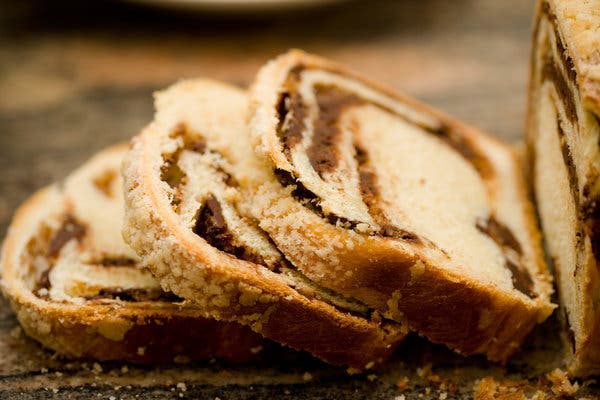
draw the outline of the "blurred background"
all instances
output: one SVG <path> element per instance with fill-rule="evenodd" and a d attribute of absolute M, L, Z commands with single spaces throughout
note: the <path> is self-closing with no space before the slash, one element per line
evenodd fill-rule
<path fill-rule="evenodd" d="M 152 118 L 151 93 L 181 78 L 203 76 L 225 80 L 241 86 L 249 85 L 256 71 L 266 60 L 294 46 L 345 63 L 352 68 L 443 109 L 498 136 L 514 141 L 521 137 L 524 120 L 528 57 L 533 1 L 511 0 L 370 0 L 305 1 L 301 0 L 222 0 L 32 1 L 0 1 L 0 166 L 6 173 L 1 177 L 0 226 L 2 234 L 16 205 L 37 188 L 62 177 L 100 148 L 133 135 Z"/>

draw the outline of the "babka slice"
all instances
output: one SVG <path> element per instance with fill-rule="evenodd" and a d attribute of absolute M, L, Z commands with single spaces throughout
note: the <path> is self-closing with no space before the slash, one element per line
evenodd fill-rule
<path fill-rule="evenodd" d="M 253 153 L 246 126 L 247 100 L 245 92 L 227 85 L 205 80 L 182 81 L 158 94 L 154 121 L 135 137 L 123 166 L 126 206 L 124 237 L 165 288 L 186 299 L 193 301 L 216 319 L 240 322 L 266 337 L 296 349 L 305 350 L 332 364 L 348 366 L 359 370 L 371 368 L 389 357 L 407 332 L 403 325 L 385 320 L 371 308 L 356 300 L 343 297 L 312 282 L 290 264 L 248 212 L 253 200 L 246 189 L 252 180 L 274 180 L 271 170 Z"/>
<path fill-rule="evenodd" d="M 532 57 L 527 136 L 527 144 L 531 179 L 548 251 L 553 262 L 561 309 L 560 315 L 564 323 L 564 339 L 569 370 L 572 374 L 582 376 L 600 373 L 600 278 L 599 274 L 600 244 L 600 124 L 600 1 L 538 1 Z"/>
<path fill-rule="evenodd" d="M 123 212 L 122 180 L 120 176 L 120 163 L 128 146 L 122 144 L 103 151 L 69 176 L 64 182 L 41 190 L 22 205 L 16 213 L 4 244 L 0 264 L 2 275 L 2 289 L 9 300 L 25 332 L 45 346 L 66 357 L 105 360 L 123 360 L 142 363 L 183 362 L 216 357 L 239 362 L 255 359 L 266 341 L 247 328 L 235 323 L 221 322 L 205 317 L 204 312 L 170 293 L 162 291 L 158 283 L 147 270 L 140 267 L 137 256 L 123 241 L 121 235 Z"/>
<path fill-rule="evenodd" d="M 316 283 L 379 310 L 385 318 L 406 322 L 414 331 L 465 354 L 484 353 L 492 360 L 506 361 L 537 322 L 545 320 L 554 308 L 550 302 L 551 282 L 541 252 L 539 236 L 517 158 L 510 147 L 439 112 L 363 78 L 334 63 L 296 50 L 289 52 L 266 64 L 257 75 L 251 91 L 249 127 L 258 153 L 268 161 L 279 182 L 257 183 L 252 212 L 276 245 L 304 276 Z"/>

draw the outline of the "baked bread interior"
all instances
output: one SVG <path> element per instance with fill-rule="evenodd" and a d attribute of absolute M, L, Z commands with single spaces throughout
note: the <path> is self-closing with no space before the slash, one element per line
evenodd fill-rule
<path fill-rule="evenodd" d="M 554 308 L 549 299 L 552 287 L 540 247 L 540 239 L 518 159 L 510 147 L 454 119 L 370 81 L 330 61 L 294 49 L 263 66 L 251 87 L 249 126 L 257 152 L 278 179 L 250 182 L 254 186 L 252 213 L 285 257 L 309 280 L 379 311 L 383 317 L 403 322 L 432 341 L 445 344 L 464 354 L 484 353 L 492 360 L 504 361 L 516 351 L 525 335 L 538 323 L 546 319 Z"/>
<path fill-rule="evenodd" d="M 153 122 L 134 138 L 123 166 L 126 206 L 124 237 L 163 286 L 177 295 L 194 302 L 218 320 L 236 321 L 267 337 L 296 349 L 305 350 L 331 364 L 348 366 L 357 370 L 372 368 L 389 357 L 407 332 L 404 325 L 386 320 L 366 304 L 326 289 L 307 278 L 290 264 L 250 214 L 250 205 L 257 200 L 249 197 L 250 181 L 275 180 L 272 171 L 253 152 L 246 126 L 247 96 L 242 90 L 221 83 L 205 80 L 182 81 L 156 95 L 156 114 Z"/>
<path fill-rule="evenodd" d="M 532 54 L 527 139 L 530 176 L 548 251 L 553 262 L 564 329 L 563 335 L 569 371 L 574 375 L 582 376 L 600 373 L 600 278 L 598 268 L 600 253 L 600 124 L 600 59 L 597 54 L 600 47 L 600 16 L 597 2 L 551 1 L 538 1 Z"/>
<path fill-rule="evenodd" d="M 247 328 L 235 323 L 221 322 L 205 317 L 204 311 L 163 290 L 147 269 L 142 268 L 136 255 L 122 240 L 123 199 L 120 163 L 128 145 L 118 145 L 101 152 L 75 171 L 64 181 L 41 190 L 24 203 L 16 213 L 4 243 L 0 265 L 2 273 L 2 289 L 9 300 L 25 333 L 61 355 L 73 358 L 87 358 L 99 360 L 123 360 L 141 363 L 180 362 L 216 358 L 240 362 L 256 359 L 266 341 Z"/>

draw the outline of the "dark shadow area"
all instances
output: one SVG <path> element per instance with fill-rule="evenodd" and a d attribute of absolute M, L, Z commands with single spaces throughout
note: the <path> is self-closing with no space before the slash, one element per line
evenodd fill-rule
<path fill-rule="evenodd" d="M 233 38 L 247 44 L 253 37 L 271 35 L 285 41 L 301 38 L 334 40 L 339 42 L 366 41 L 375 38 L 400 35 L 419 36 L 431 31 L 449 30 L 449 35 L 454 30 L 485 25 L 488 30 L 505 29 L 506 20 L 496 20 L 493 10 L 480 7 L 477 1 L 467 0 L 448 2 L 441 0 L 411 1 L 384 0 L 362 1 L 355 0 L 296 10 L 261 13 L 210 12 L 198 10 L 181 10 L 115 1 L 103 1 L 85 2 L 69 0 L 51 1 L 16 2 L 3 1 L 0 6 L 3 10 L 0 17 L 0 30 L 16 39 L 35 39 L 44 34 L 62 34 L 82 36 L 94 33 L 125 40 L 129 37 L 154 35 L 159 38 L 193 35 L 205 39 L 209 37 Z M 462 16 L 477 13 L 481 18 L 466 21 Z M 522 17 L 522 10 L 515 10 L 515 17 Z M 523 21 L 510 20 L 512 25 Z"/>

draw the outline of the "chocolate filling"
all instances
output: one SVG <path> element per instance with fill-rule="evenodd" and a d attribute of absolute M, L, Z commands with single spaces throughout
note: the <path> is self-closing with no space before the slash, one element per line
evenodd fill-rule
<path fill-rule="evenodd" d="M 109 169 L 94 178 L 92 182 L 96 187 L 108 197 L 112 197 L 113 193 L 112 192 L 112 184 L 117 177 L 117 173 L 114 169 Z"/>
<path fill-rule="evenodd" d="M 485 179 L 489 177 L 493 174 L 493 167 L 485 156 L 481 154 L 475 146 L 465 137 L 458 132 L 447 125 L 443 125 L 436 129 L 428 129 L 428 131 L 443 141 L 457 152 L 471 164 L 481 176 Z"/>
<path fill-rule="evenodd" d="M 178 156 L 177 159 L 167 159 L 161 167 L 161 180 L 167 183 L 172 189 L 176 189 L 180 184 L 182 184 L 186 175 L 179 167 L 177 163 Z"/>
<path fill-rule="evenodd" d="M 235 237 L 228 228 L 227 223 L 223 215 L 221 205 L 219 201 L 213 194 L 209 194 L 204 203 L 198 211 L 193 232 L 204 239 L 212 246 L 219 250 L 244 260 L 258 264 L 266 265 L 265 260 L 258 254 L 251 249 L 238 244 Z"/>
<path fill-rule="evenodd" d="M 85 225 L 77 220 L 73 215 L 66 214 L 60 227 L 50 238 L 47 249 L 43 255 L 47 257 L 49 262 L 49 267 L 40 274 L 34 286 L 33 293 L 43 299 L 48 299 L 49 295 L 47 292 L 39 293 L 41 289 L 49 290 L 51 287 L 49 276 L 64 245 L 73 239 L 81 241 L 85 235 L 86 231 Z M 176 298 L 171 294 L 166 294 L 158 289 L 133 289 L 111 288 L 102 288 L 97 295 L 83 297 L 89 300 L 104 298 L 119 298 L 124 301 L 149 301 L 153 300 L 176 301 L 181 301 L 181 299 Z M 131 266 L 136 264 L 135 260 L 127 257 L 111 257 L 107 256 L 93 261 L 89 263 L 93 265 L 112 266 Z"/>
<path fill-rule="evenodd" d="M 533 290 L 533 282 L 530 274 L 520 263 L 516 263 L 507 258 L 505 262 L 505 266 L 509 269 L 512 275 L 512 281 L 514 288 L 523 293 L 531 298 L 537 297 L 535 292 Z"/>
<path fill-rule="evenodd" d="M 505 256 L 505 267 L 510 270 L 512 277 L 512 281 L 514 288 L 532 298 L 537 296 L 533 290 L 533 281 L 529 272 L 521 263 L 522 249 L 520 244 L 510 229 L 495 219 L 494 215 L 486 219 L 477 219 L 476 226 L 479 231 L 488 236 L 501 248 Z"/>
<path fill-rule="evenodd" d="M 417 235 L 413 233 L 398 227 L 391 223 L 379 205 L 381 202 L 377 181 L 377 176 L 375 172 L 369 165 L 369 159 L 367 151 L 360 145 L 355 144 L 355 158 L 358 165 L 359 181 L 362 198 L 368 208 L 370 213 L 381 228 L 377 234 L 384 237 L 395 238 L 411 242 L 415 244 L 421 244 L 425 241 L 432 245 L 430 241 L 424 240 Z"/>
<path fill-rule="evenodd" d="M 371 103 L 356 95 L 334 86 L 321 84 L 314 87 L 319 111 L 318 117 L 314 122 L 313 142 L 307 152 L 312 166 L 321 178 L 323 173 L 335 169 L 339 160 L 339 155 L 336 146 L 340 132 L 337 122 L 342 111 L 348 107 Z M 277 105 L 277 112 L 279 120 L 277 134 L 282 143 L 284 153 L 289 161 L 292 162 L 290 154 L 292 148 L 302 141 L 308 109 L 297 90 L 301 72 L 305 67 L 300 65 L 292 69 L 285 84 L 288 91 L 282 94 Z M 442 139 L 472 164 L 483 177 L 490 173 L 494 170 L 485 157 L 480 154 L 476 147 L 465 138 L 447 126 L 436 128 L 427 126 L 408 120 L 408 122 L 416 125 Z M 406 117 L 381 104 L 372 104 L 388 113 L 406 120 Z"/>
<path fill-rule="evenodd" d="M 181 185 L 187 184 L 187 175 L 178 165 L 179 159 L 182 151 L 185 150 L 201 154 L 208 152 L 215 153 L 222 157 L 220 153 L 212 151 L 207 145 L 206 139 L 202 136 L 189 130 L 186 124 L 180 122 L 169 135 L 172 138 L 182 137 L 183 142 L 183 146 L 173 153 L 169 155 L 163 155 L 164 164 L 161 167 L 161 180 L 167 182 L 171 188 L 175 190 L 171 205 L 177 208 L 181 204 L 182 200 Z M 220 166 L 214 167 L 218 173 L 222 175 L 222 180 L 227 185 L 233 187 L 239 186 L 237 180 Z"/>
<path fill-rule="evenodd" d="M 44 255 L 49 259 L 49 266 L 46 270 L 42 271 L 34 286 L 33 293 L 37 295 L 41 298 L 47 298 L 47 295 L 40 295 L 39 291 L 43 289 L 49 290 L 51 286 L 49 275 L 54 266 L 56 259 L 64 245 L 73 239 L 81 241 L 86 232 L 86 227 L 73 216 L 70 214 L 66 214 L 60 227 L 50 239 L 47 250 Z"/>
<path fill-rule="evenodd" d="M 49 290 L 51 286 L 51 284 L 49 278 L 49 274 L 52 269 L 52 265 L 50 268 L 48 268 L 41 273 L 36 282 L 33 291 L 33 293 L 37 295 L 38 297 L 46 299 L 48 298 L 48 294 L 46 293 L 42 295 L 38 292 L 43 289 Z"/>
<path fill-rule="evenodd" d="M 339 117 L 344 110 L 350 107 L 364 103 L 364 101 L 355 95 L 343 92 L 335 87 L 321 86 L 315 87 L 317 103 L 319 107 L 319 114 L 317 119 L 314 123 L 314 131 L 311 145 L 307 150 L 308 157 L 314 170 L 322 177 L 324 173 L 333 171 L 338 165 L 341 156 L 338 149 L 341 135 L 342 133 L 338 121 Z"/>
<path fill-rule="evenodd" d="M 573 60 L 568 54 L 558 28 L 558 24 L 556 16 L 551 10 L 549 4 L 545 2 L 542 8 L 542 12 L 550 22 L 553 28 L 553 33 L 556 39 L 556 46 L 557 52 L 560 56 L 563 64 L 568 74 L 571 81 L 575 83 L 576 76 L 576 72 Z M 536 38 L 539 28 L 539 24 L 540 23 L 536 24 L 535 35 Z"/>
<path fill-rule="evenodd" d="M 186 173 L 178 166 L 179 158 L 182 150 L 187 150 L 202 154 L 207 150 L 205 139 L 200 135 L 191 133 L 191 132 L 185 123 L 178 123 L 169 136 L 173 138 L 181 137 L 183 141 L 183 147 L 178 149 L 177 151 L 169 155 L 163 155 L 164 164 L 161 167 L 161 180 L 167 182 L 171 188 L 176 189 L 182 184 L 185 184 Z M 182 200 L 176 196 L 175 202 L 179 202 Z"/>
<path fill-rule="evenodd" d="M 48 256 L 53 257 L 57 256 L 60 251 L 65 244 L 72 239 L 77 239 L 79 242 L 85 234 L 86 230 L 86 226 L 79 222 L 72 215 L 68 214 L 65 217 L 61 226 L 52 238 L 49 245 Z"/>
<path fill-rule="evenodd" d="M 99 259 L 91 261 L 89 264 L 92 265 L 99 265 L 108 267 L 111 266 L 136 266 L 136 260 L 128 257 L 118 257 L 106 256 Z"/>
<path fill-rule="evenodd" d="M 175 302 L 180 302 L 184 300 L 170 292 L 165 292 L 157 288 L 131 288 L 109 287 L 100 289 L 98 293 L 94 295 L 84 296 L 82 297 L 87 300 L 112 299 L 118 299 L 122 301 L 129 302 L 156 301 Z"/>
<path fill-rule="evenodd" d="M 597 197 L 587 199 L 582 203 L 580 211 L 581 217 L 585 222 L 584 227 L 585 232 L 590 238 L 593 253 L 596 260 L 600 260 L 600 199 Z"/>
<path fill-rule="evenodd" d="M 307 150 L 307 155 L 315 172 L 322 178 L 324 173 L 331 172 L 338 166 L 341 155 L 339 151 L 340 138 L 342 134 L 339 124 L 339 118 L 343 111 L 349 107 L 370 103 L 357 95 L 334 86 L 321 84 L 314 87 L 319 116 L 313 122 L 313 134 L 311 146 Z M 278 121 L 277 134 L 282 144 L 283 152 L 291 163 L 291 150 L 302 141 L 308 109 L 297 89 L 303 66 L 297 66 L 289 74 L 285 84 L 287 90 L 281 96 L 277 105 Z M 374 169 L 368 166 L 368 154 L 361 148 L 357 147 L 355 156 L 358 164 L 358 172 L 360 180 L 360 188 L 363 199 L 374 219 L 381 227 L 377 235 L 401 239 L 418 243 L 431 242 L 412 233 L 392 225 L 379 206 L 380 200 L 376 182 L 377 178 Z M 446 126 L 435 128 L 418 125 L 426 131 L 440 138 L 472 164 L 481 176 L 485 177 L 492 173 L 493 169 L 489 162 L 472 143 L 450 127 Z M 325 215 L 319 204 L 320 199 L 300 182 L 293 172 L 275 169 L 274 173 L 283 186 L 295 185 L 292 195 L 305 206 L 333 224 L 353 229 L 362 221 L 351 221 L 346 218 L 334 215 Z M 386 112 L 404 119 L 407 118 L 380 104 L 373 104 Z"/>
<path fill-rule="evenodd" d="M 574 96 L 563 74 L 558 69 L 553 59 L 552 55 L 548 55 L 542 67 L 542 80 L 547 80 L 553 82 L 557 92 L 565 109 L 565 113 L 571 122 L 577 121 L 577 117 L 576 106 L 574 100 Z"/>
<path fill-rule="evenodd" d="M 391 224 L 381 210 L 377 208 L 378 191 L 376 183 L 376 177 L 374 173 L 360 164 L 366 164 L 368 157 L 366 152 L 357 146 L 356 148 L 357 160 L 359 160 L 359 171 L 361 191 L 365 203 L 381 228 L 376 234 L 381 236 L 405 240 L 420 244 L 426 241 L 432 245 L 434 244 L 419 237 L 415 234 L 402 229 Z M 362 221 L 354 221 L 332 214 L 326 215 L 320 206 L 316 195 L 305 187 L 300 181 L 296 180 L 290 172 L 280 169 L 274 169 L 274 175 L 282 186 L 286 187 L 291 186 L 296 186 L 292 192 L 292 196 L 306 207 L 319 215 L 333 225 L 342 226 L 348 229 L 355 229 Z"/>
<path fill-rule="evenodd" d="M 319 198 L 312 192 L 308 189 L 288 171 L 282 169 L 276 168 L 273 172 L 279 183 L 284 187 L 293 186 L 295 187 L 291 193 L 294 198 L 306 207 L 324 217 L 324 213 L 318 202 Z"/>
<path fill-rule="evenodd" d="M 487 219 L 478 219 L 476 225 L 479 231 L 491 237 L 499 246 L 508 248 L 516 252 L 518 255 L 522 255 L 522 249 L 520 244 L 510 229 L 495 219 L 496 218 L 492 216 Z"/>
<path fill-rule="evenodd" d="M 181 137 L 184 143 L 183 148 L 190 151 L 196 152 L 201 154 L 205 152 L 207 147 L 205 138 L 198 134 L 192 132 L 184 122 L 177 124 L 173 130 L 169 135 L 169 137 L 174 138 Z"/>
<path fill-rule="evenodd" d="M 557 122 L 556 120 L 557 127 L 557 131 L 561 148 L 561 152 L 564 164 L 567 168 L 567 173 L 569 182 L 569 186 L 571 194 L 574 204 L 578 204 L 579 192 L 579 188 L 578 179 L 571 151 L 566 140 L 566 137 L 560 121 L 560 116 L 557 111 Z"/>
<path fill-rule="evenodd" d="M 283 149 L 287 159 L 291 162 L 291 149 L 301 142 L 303 137 L 303 133 L 305 129 L 305 121 L 307 114 L 307 109 L 298 93 L 291 95 L 285 92 L 280 98 L 277 109 L 278 109 L 279 121 L 277 133 L 283 145 Z"/>
<path fill-rule="evenodd" d="M 579 205 L 579 213 L 580 227 L 577 233 L 579 247 L 583 245 L 581 238 L 583 233 L 589 236 L 594 257 L 600 260 L 600 206 L 597 198 L 589 198 L 589 185 L 585 185 L 582 195 L 585 200 Z M 573 125 L 578 122 L 577 111 L 573 93 L 565 78 L 564 74 L 559 71 L 553 60 L 551 52 L 548 53 L 542 71 L 542 80 L 549 80 L 553 82 L 564 106 L 568 118 Z M 560 140 L 562 157 L 567 169 L 571 194 L 575 204 L 579 204 L 579 183 L 573 158 L 560 122 L 560 114 L 557 113 L 557 130 Z M 576 72 L 572 58 L 568 56 L 565 46 L 559 33 L 556 18 L 547 7 L 544 11 L 552 23 L 556 40 L 557 51 L 560 56 L 561 61 L 570 81 L 576 83 Z M 576 267 L 574 274 L 578 271 Z"/>

